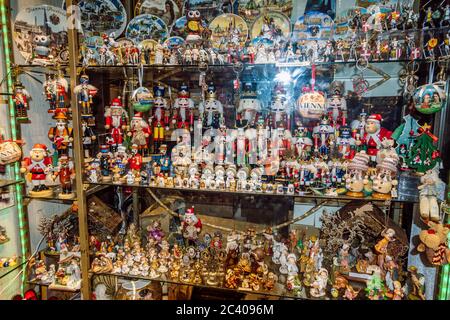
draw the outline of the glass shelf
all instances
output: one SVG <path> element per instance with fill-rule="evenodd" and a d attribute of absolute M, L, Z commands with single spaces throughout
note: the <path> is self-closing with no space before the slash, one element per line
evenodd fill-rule
<path fill-rule="evenodd" d="M 26 182 L 22 179 L 16 180 L 10 180 L 0 179 L 0 188 L 2 188 L 17 184 L 18 184 Z"/>
<path fill-rule="evenodd" d="M 276 197 L 281 198 L 285 197 L 297 199 L 310 199 L 333 200 L 362 201 L 385 202 L 412 203 L 416 203 L 419 201 L 413 199 L 393 198 L 388 200 L 369 197 L 364 197 L 360 198 L 343 195 L 326 195 L 308 194 L 304 195 L 294 194 L 286 194 L 258 192 L 254 192 L 238 191 L 202 189 L 160 187 L 136 184 L 128 185 L 130 184 L 116 184 L 104 182 L 92 183 L 84 181 L 84 184 L 91 185 L 99 185 L 120 187 L 141 188 L 145 188 L 155 190 L 159 190 L 187 192 L 210 193 L 225 194 L 239 196 L 259 196 Z"/>
<path fill-rule="evenodd" d="M 312 64 L 308 62 L 295 62 L 285 63 L 279 62 L 281 63 L 242 63 L 243 69 L 262 68 L 288 68 L 311 67 Z M 98 73 L 117 70 L 122 71 L 122 69 L 137 69 L 141 66 L 128 64 L 126 65 L 107 65 L 103 66 L 97 65 L 93 65 L 85 67 L 81 65 L 77 66 L 80 68 L 85 68 L 85 70 L 94 73 Z M 186 69 L 190 71 L 195 70 L 200 70 L 200 66 L 191 64 L 190 65 L 182 64 L 170 65 L 172 64 L 167 64 L 163 65 L 143 65 L 143 69 L 153 69 L 157 70 L 174 69 Z M 414 60 L 408 59 L 398 59 L 396 60 L 369 60 L 368 63 L 373 64 L 400 63 L 408 63 L 414 61 L 419 63 L 422 62 L 430 62 L 433 60 L 427 59 L 418 59 Z M 335 65 L 355 65 L 357 61 L 353 60 L 351 61 L 341 61 L 317 62 L 313 64 L 317 67 Z M 221 69 L 228 68 L 235 68 L 237 64 L 224 63 L 226 64 L 208 64 L 207 67 L 208 71 L 215 70 L 220 71 Z"/>
<path fill-rule="evenodd" d="M 14 266 L 10 267 L 1 267 L 0 270 L 0 280 L 10 274 L 16 270 L 17 270 L 27 263 L 27 260 L 23 261 L 21 257 L 18 257 L 17 259 L 18 263 Z M 22 262 L 19 263 L 19 261 L 22 261 Z"/>
<path fill-rule="evenodd" d="M 260 295 L 284 298 L 303 300 L 322 300 L 320 299 L 310 298 L 305 295 L 297 296 L 290 292 L 281 284 L 277 283 L 277 286 L 271 291 L 265 291 L 261 290 L 257 291 L 249 289 L 250 290 L 240 289 L 232 289 L 217 285 L 199 284 L 182 282 L 161 277 L 155 278 L 140 276 L 112 273 L 103 272 L 99 273 L 93 273 L 91 270 L 90 273 L 91 277 L 100 276 L 109 276 L 116 277 L 128 280 L 137 280 L 156 281 L 169 284 L 178 285 L 190 286 L 202 288 L 206 288 L 231 292 L 246 294 Z"/>
<path fill-rule="evenodd" d="M 70 292 L 75 293 L 80 292 L 80 289 L 78 289 L 64 288 L 63 286 L 53 287 L 49 287 L 53 284 L 49 283 L 43 283 L 39 281 L 27 281 L 28 284 L 33 285 L 45 287 L 48 287 L 48 290 L 57 291 Z"/>

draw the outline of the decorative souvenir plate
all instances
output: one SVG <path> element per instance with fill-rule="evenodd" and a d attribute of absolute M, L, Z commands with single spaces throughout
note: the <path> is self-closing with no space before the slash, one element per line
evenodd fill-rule
<path fill-rule="evenodd" d="M 135 15 L 148 14 L 156 15 L 162 19 L 166 24 L 166 25 L 170 26 L 181 16 L 181 12 L 180 8 L 177 3 L 173 0 L 140 0 L 135 8 Z"/>
<path fill-rule="evenodd" d="M 259 16 L 254 22 L 251 28 L 250 36 L 252 40 L 254 40 L 265 39 L 269 40 L 272 43 L 280 43 L 281 41 L 285 41 L 289 38 L 291 30 L 289 18 L 282 14 L 278 12 L 266 12 L 268 13 Z"/>
<path fill-rule="evenodd" d="M 101 36 L 105 34 L 114 38 L 119 37 L 125 29 L 127 21 L 127 16 L 126 11 L 120 0 L 82 0 L 78 3 L 81 13 L 81 23 L 84 34 L 89 37 L 90 36 L 97 35 Z"/>
<path fill-rule="evenodd" d="M 187 20 L 186 16 L 183 16 L 176 20 L 174 24 L 172 25 L 170 35 L 180 37 L 184 39 L 188 35 L 187 30 Z M 202 19 L 201 22 L 202 27 L 207 28 L 208 26 L 206 20 Z"/>
<path fill-rule="evenodd" d="M 174 36 L 169 38 L 165 41 L 165 45 L 170 49 L 178 48 L 184 45 L 185 41 L 183 38 L 176 36 Z"/>
<path fill-rule="evenodd" d="M 61 51 L 66 50 L 68 45 L 66 15 L 65 11 L 57 7 L 46 5 L 39 5 L 25 8 L 19 12 L 14 22 L 13 37 L 19 51 L 26 61 L 30 63 L 43 64 L 49 64 L 58 61 Z"/>
<path fill-rule="evenodd" d="M 254 21 L 260 15 L 264 13 L 269 11 L 282 13 L 286 16 L 291 16 L 292 10 L 293 9 L 292 0 L 278 1 L 252 0 L 243 0 L 239 2 L 239 15 L 243 17 L 247 21 Z"/>
<path fill-rule="evenodd" d="M 164 21 L 160 18 L 154 15 L 148 14 L 144 14 L 137 16 L 130 21 L 126 29 L 126 37 L 132 40 L 135 44 L 139 44 L 141 42 L 146 39 L 163 40 L 167 38 L 169 33 L 166 25 Z"/>
<path fill-rule="evenodd" d="M 248 28 L 246 23 L 243 18 L 234 14 L 222 14 L 214 19 L 211 23 L 209 27 L 212 33 L 211 36 L 211 40 L 212 44 L 215 48 L 222 49 L 228 48 L 229 44 L 233 44 L 235 46 L 244 46 L 248 36 Z"/>
<path fill-rule="evenodd" d="M 320 12 L 311 12 L 299 18 L 294 25 L 293 32 L 292 36 L 293 40 L 306 39 L 330 39 L 332 34 L 333 25 L 334 25 L 332 18 L 330 16 Z"/>

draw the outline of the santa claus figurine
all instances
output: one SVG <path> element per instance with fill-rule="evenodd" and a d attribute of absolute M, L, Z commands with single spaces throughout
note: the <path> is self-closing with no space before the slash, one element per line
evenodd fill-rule
<path fill-rule="evenodd" d="M 187 245 L 194 245 L 202 229 L 202 223 L 200 219 L 195 215 L 194 211 L 194 207 L 190 207 L 192 208 L 187 209 L 183 217 L 181 224 L 182 233 L 183 237 L 187 240 L 188 244 Z"/>
<path fill-rule="evenodd" d="M 27 173 L 31 174 L 30 178 L 34 188 L 30 192 L 30 196 L 35 197 L 48 197 L 52 196 L 53 192 L 49 187 L 45 185 L 47 174 L 51 171 L 52 167 L 52 160 L 49 156 L 47 147 L 42 144 L 35 144 L 30 152 L 30 157 L 25 158 L 22 162 L 21 173 Z"/>
<path fill-rule="evenodd" d="M 178 93 L 178 97 L 175 100 L 173 107 L 176 112 L 173 117 L 173 121 L 177 123 L 177 128 L 183 128 L 188 129 L 191 131 L 193 130 L 194 116 L 193 110 L 194 108 L 194 101 L 190 97 L 189 89 L 186 85 L 182 85 Z"/>
<path fill-rule="evenodd" d="M 381 149 L 381 143 L 384 138 L 391 139 L 392 132 L 386 129 L 381 127 L 382 116 L 379 114 L 372 114 L 367 118 L 364 129 L 364 134 L 361 140 L 357 140 L 356 143 L 358 145 L 360 144 L 365 145 L 366 149 L 371 161 L 375 163 L 379 149 Z"/>
<path fill-rule="evenodd" d="M 111 148 L 114 153 L 117 149 L 117 147 L 123 143 L 123 131 L 126 127 L 128 122 L 128 115 L 122 104 L 121 97 L 112 99 L 111 106 L 106 109 L 105 114 L 105 129 L 109 130 L 110 137 L 111 141 Z"/>
<path fill-rule="evenodd" d="M 136 145 L 141 153 L 148 151 L 148 142 L 151 132 L 151 130 L 147 122 L 143 118 L 141 112 L 136 112 L 131 121 L 131 130 L 127 134 L 131 139 L 131 143 Z"/>
<path fill-rule="evenodd" d="M 54 148 L 57 152 L 59 156 L 68 153 L 68 149 L 70 144 L 73 140 L 72 135 L 72 128 L 69 128 L 67 122 L 67 118 L 65 114 L 60 112 L 55 115 L 56 122 L 56 126 L 49 129 L 48 133 L 48 137 L 53 144 Z"/>

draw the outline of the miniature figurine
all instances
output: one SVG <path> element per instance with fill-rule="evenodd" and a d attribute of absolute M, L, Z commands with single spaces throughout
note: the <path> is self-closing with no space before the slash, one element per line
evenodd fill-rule
<path fill-rule="evenodd" d="M 177 123 L 177 128 L 183 128 L 187 129 L 191 131 L 193 130 L 194 118 L 194 101 L 190 97 L 189 89 L 186 85 L 182 85 L 178 93 L 178 97 L 175 100 L 173 107 L 176 111 L 173 116 L 173 121 Z"/>
<path fill-rule="evenodd" d="M 381 128 L 381 124 L 382 118 L 380 114 L 372 114 L 366 120 L 364 128 L 365 132 L 361 140 L 357 140 L 356 143 L 358 145 L 364 144 L 367 148 L 367 154 L 369 155 L 372 162 L 375 162 L 378 151 L 381 147 L 381 142 L 384 138 L 391 139 L 392 132 L 382 127 Z"/>
<path fill-rule="evenodd" d="M 249 126 L 253 126 L 257 121 L 258 114 L 261 110 L 261 102 L 258 100 L 256 92 L 253 87 L 253 83 L 244 83 L 243 93 L 240 98 L 239 105 L 237 109 L 237 120 L 240 124 L 239 127 L 245 126 L 245 127 Z"/>
<path fill-rule="evenodd" d="M 101 145 L 100 147 L 100 151 L 97 155 L 97 160 L 98 158 L 101 172 L 102 182 L 107 182 L 111 181 L 112 177 L 111 176 L 111 160 L 113 156 L 111 152 L 109 150 L 109 146 L 107 145 Z"/>
<path fill-rule="evenodd" d="M 92 102 L 92 98 L 97 94 L 98 89 L 94 86 L 89 83 L 89 77 L 84 74 L 80 78 L 80 84 L 75 87 L 74 90 L 75 94 L 77 94 L 77 98 L 78 102 L 81 107 L 81 115 L 86 116 L 92 115 L 92 110 L 91 106 Z"/>
<path fill-rule="evenodd" d="M 366 176 L 366 172 L 368 171 L 369 167 L 368 168 L 369 156 L 363 151 L 358 152 L 348 166 L 348 172 L 345 176 L 346 180 L 347 195 L 354 197 L 363 197 L 364 195 L 365 186 L 369 183 L 368 180 L 368 176 Z"/>
<path fill-rule="evenodd" d="M 52 196 L 53 192 L 45 183 L 47 176 L 50 172 L 52 168 L 52 159 L 48 155 L 48 150 L 46 146 L 42 144 L 35 144 L 30 152 L 30 157 L 24 158 L 22 162 L 21 173 L 27 173 L 31 174 L 31 181 L 33 184 L 33 188 L 30 192 L 30 196 L 37 197 L 47 197 Z"/>
<path fill-rule="evenodd" d="M 27 111 L 29 108 L 29 101 L 31 98 L 31 96 L 19 80 L 17 80 L 14 86 L 14 94 L 13 98 L 16 111 L 16 118 L 18 121 L 22 121 L 26 122 L 29 121 Z"/>
<path fill-rule="evenodd" d="M 181 225 L 183 237 L 187 240 L 187 244 L 189 245 L 193 245 L 197 241 L 199 233 L 201 232 L 202 226 L 201 220 L 196 216 L 194 212 L 194 208 L 192 207 L 193 208 L 188 208 L 185 213 L 182 220 Z"/>
<path fill-rule="evenodd" d="M 60 112 L 55 115 L 56 122 L 56 126 L 49 129 L 48 133 L 48 137 L 53 144 L 54 148 L 57 152 L 59 156 L 64 154 L 68 155 L 68 149 L 70 145 L 73 140 L 72 135 L 72 128 L 69 128 L 67 122 L 67 118 L 65 114 Z"/>
<path fill-rule="evenodd" d="M 54 181 L 58 176 L 59 178 L 62 191 L 59 195 L 59 199 L 71 199 L 75 196 L 72 189 L 72 182 L 75 178 L 75 174 L 74 165 L 67 155 L 60 155 L 57 167 L 55 168 L 55 172 L 53 176 Z"/>
<path fill-rule="evenodd" d="M 311 296 L 318 298 L 326 295 L 326 290 L 328 279 L 328 272 L 326 269 L 322 268 L 317 273 L 314 280 L 311 285 L 310 292 Z"/>
<path fill-rule="evenodd" d="M 397 196 L 396 187 L 399 182 L 395 179 L 397 172 L 398 157 L 395 153 L 395 157 L 389 156 L 385 157 L 380 164 L 377 164 L 377 172 L 376 176 L 372 176 L 373 185 L 372 187 L 374 192 L 372 196 L 377 199 L 389 199 Z"/>
<path fill-rule="evenodd" d="M 218 129 L 223 122 L 223 106 L 221 102 L 216 98 L 216 88 L 214 84 L 210 83 L 207 90 L 206 94 L 205 101 L 200 103 L 199 106 L 200 117 L 203 119 L 203 128 L 211 128 Z"/>
<path fill-rule="evenodd" d="M 423 219 L 435 221 L 440 221 L 440 205 L 439 207 L 438 199 L 442 201 L 442 192 L 445 188 L 445 184 L 439 177 L 439 170 L 437 165 L 435 168 L 426 171 L 425 175 L 421 176 L 420 179 L 421 184 L 418 186 L 420 201 L 420 214 Z"/>
<path fill-rule="evenodd" d="M 169 105 L 166 98 L 164 98 L 165 92 L 165 88 L 159 85 L 154 87 L 154 95 L 155 97 L 153 109 L 153 118 L 152 116 L 153 122 L 152 127 L 153 135 L 153 139 L 155 143 L 155 148 L 160 142 L 164 141 L 165 136 L 165 132 L 168 128 L 169 123 L 168 118 L 169 120 Z"/>
<path fill-rule="evenodd" d="M 110 135 L 112 140 L 111 146 L 113 152 L 117 150 L 117 147 L 123 143 L 123 131 L 126 127 L 128 122 L 128 114 L 124 108 L 120 97 L 112 99 L 111 106 L 106 108 L 105 115 L 105 129 L 109 130 Z"/>
<path fill-rule="evenodd" d="M 201 16 L 200 12 L 196 10 L 188 10 L 186 15 L 187 21 L 187 32 L 188 34 L 186 38 L 186 42 L 189 43 L 196 43 L 200 41 L 201 39 L 201 33 L 202 35 L 204 29 L 202 25 Z"/>
<path fill-rule="evenodd" d="M 130 130 L 127 134 L 131 139 L 131 144 L 137 145 L 138 149 L 141 154 L 145 154 L 148 150 L 148 143 L 151 132 L 151 130 L 147 122 L 143 118 L 142 112 L 136 112 L 131 121 L 130 126 L 131 124 Z"/>

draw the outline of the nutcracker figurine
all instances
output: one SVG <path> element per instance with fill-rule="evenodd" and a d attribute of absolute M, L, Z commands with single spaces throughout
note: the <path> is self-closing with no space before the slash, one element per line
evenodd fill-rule
<path fill-rule="evenodd" d="M 221 102 L 216 98 L 216 86 L 211 82 L 208 86 L 206 94 L 205 101 L 199 104 L 199 110 L 201 117 L 203 120 L 203 128 L 211 128 L 218 129 L 223 122 L 223 106 Z"/>
<path fill-rule="evenodd" d="M 159 149 L 160 153 L 159 155 L 153 156 L 152 161 L 153 159 L 154 165 L 155 165 L 159 166 L 161 173 L 164 175 L 168 174 L 170 170 L 171 164 L 171 160 L 169 156 L 167 154 L 167 145 L 163 144 L 162 144 Z"/>
<path fill-rule="evenodd" d="M 58 197 L 61 199 L 71 199 L 75 196 L 72 189 L 72 182 L 75 178 L 75 172 L 73 162 L 69 159 L 67 155 L 62 155 L 59 159 L 57 167 L 55 169 L 53 176 L 53 180 L 56 180 L 57 177 L 59 177 L 60 183 L 62 190 Z"/>
<path fill-rule="evenodd" d="M 96 136 L 92 128 L 87 125 L 86 121 L 82 120 L 81 125 L 82 123 L 82 138 L 84 153 L 85 159 L 89 159 L 91 158 L 91 154 L 93 154 L 93 144 L 96 139 Z"/>
<path fill-rule="evenodd" d="M 343 82 L 337 81 L 333 81 L 330 86 L 331 97 L 327 101 L 327 112 L 332 122 L 336 124 L 341 120 L 345 126 L 345 120 L 347 117 L 347 109 L 346 100 L 343 96 L 344 86 Z"/>
<path fill-rule="evenodd" d="M 59 74 L 56 78 L 55 75 L 47 75 L 47 78 L 43 85 L 44 89 L 44 95 L 46 96 L 46 100 L 49 101 L 50 107 L 48 111 L 50 113 L 64 112 L 64 113 L 68 111 L 66 103 L 68 100 L 68 92 L 69 86 L 67 81 L 63 75 Z"/>
<path fill-rule="evenodd" d="M 101 179 L 102 182 L 109 182 L 112 180 L 111 173 L 111 163 L 113 155 L 112 154 L 108 145 L 101 145 L 100 147 L 100 151 L 97 155 L 97 159 L 98 159 L 100 163 Z"/>
<path fill-rule="evenodd" d="M 271 110 L 266 120 L 266 125 L 269 127 L 274 129 L 282 127 L 290 131 L 290 117 L 289 102 L 286 97 L 286 93 L 285 89 L 281 86 L 277 85 L 272 103 L 271 102 L 270 110 Z"/>
<path fill-rule="evenodd" d="M 30 94 L 28 92 L 24 87 L 20 81 L 16 81 L 15 85 L 14 86 L 14 94 L 13 98 L 15 106 L 16 112 L 17 117 L 15 118 L 20 122 L 27 122 L 29 121 L 27 113 L 27 109 L 29 108 L 29 104 L 28 102 L 31 98 Z"/>
<path fill-rule="evenodd" d="M 117 146 L 123 144 L 123 131 L 126 127 L 128 122 L 128 115 L 122 104 L 121 98 L 119 97 L 113 99 L 110 106 L 106 109 L 105 114 L 105 129 L 109 130 L 109 133 L 111 137 L 111 146 L 113 151 L 117 150 Z"/>
<path fill-rule="evenodd" d="M 356 140 L 352 137 L 352 133 L 350 127 L 346 126 L 341 126 L 339 129 L 339 136 L 336 141 L 338 147 L 338 151 L 340 156 L 346 159 L 351 159 L 353 158 L 355 154 Z"/>
<path fill-rule="evenodd" d="M 335 132 L 334 128 L 330 125 L 329 120 L 327 116 L 323 116 L 322 119 L 318 125 L 314 127 L 313 131 L 314 145 L 314 152 L 319 154 L 324 157 L 328 157 L 330 152 L 331 144 L 335 136 Z M 319 143 L 320 140 L 320 145 Z"/>
<path fill-rule="evenodd" d="M 48 137 L 53 144 L 54 148 L 59 156 L 63 154 L 68 154 L 68 150 L 70 145 L 73 140 L 72 135 L 72 128 L 69 128 L 67 122 L 67 118 L 65 114 L 60 112 L 55 115 L 56 122 L 56 126 L 49 129 L 48 133 Z"/>
<path fill-rule="evenodd" d="M 147 122 L 143 118 L 141 112 L 136 112 L 131 121 L 131 126 L 130 130 L 127 134 L 131 139 L 131 143 L 137 145 L 139 150 L 141 154 L 145 154 L 148 150 L 148 145 L 149 139 L 151 132 L 151 130 Z"/>
<path fill-rule="evenodd" d="M 154 99 L 153 118 L 153 139 L 155 143 L 155 148 L 160 142 L 164 141 L 164 131 L 168 129 L 169 121 L 169 105 L 166 98 L 164 98 L 165 92 L 165 88 L 159 85 L 154 87 L 154 93 L 155 101 Z"/>
<path fill-rule="evenodd" d="M 177 128 L 183 128 L 188 129 L 191 131 L 193 130 L 194 118 L 194 101 L 190 97 L 189 89 L 186 85 L 182 85 L 178 93 L 178 97 L 175 100 L 173 107 L 175 111 L 173 118 L 173 122 L 177 122 Z"/>
<path fill-rule="evenodd" d="M 381 147 L 381 142 L 384 138 L 391 139 L 392 132 L 382 127 L 381 126 L 382 118 L 380 114 L 371 114 L 367 119 L 364 129 L 364 134 L 361 140 L 357 140 L 355 144 L 362 144 L 366 146 L 367 150 L 367 154 L 369 155 L 372 162 L 375 162 L 378 151 Z"/>
<path fill-rule="evenodd" d="M 80 78 L 80 84 L 75 87 L 74 92 L 77 96 L 78 103 L 81 107 L 81 116 L 92 116 L 92 110 L 91 106 L 92 102 L 92 98 L 97 94 L 98 89 L 94 86 L 89 83 L 89 77 L 86 75 L 82 75 Z"/>
<path fill-rule="evenodd" d="M 237 122 L 239 127 L 253 126 L 257 121 L 258 115 L 261 110 L 261 102 L 258 100 L 256 92 L 252 83 L 245 83 L 244 86 L 243 93 L 240 99 L 239 104 L 237 111 Z"/>
<path fill-rule="evenodd" d="M 196 242 L 202 229 L 202 223 L 200 219 L 195 215 L 194 211 L 194 207 L 187 209 L 183 217 L 181 224 L 181 228 L 183 236 L 186 240 L 188 246 L 196 244 Z"/>
<path fill-rule="evenodd" d="M 30 157 L 26 157 L 22 162 L 21 173 L 27 173 L 31 174 L 30 178 L 34 188 L 30 192 L 30 196 L 35 197 L 50 197 L 53 193 L 52 189 L 49 188 L 45 183 L 48 174 L 52 168 L 52 160 L 49 156 L 48 150 L 46 146 L 42 144 L 35 144 L 30 152 Z"/>

